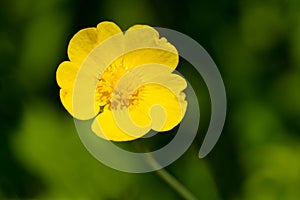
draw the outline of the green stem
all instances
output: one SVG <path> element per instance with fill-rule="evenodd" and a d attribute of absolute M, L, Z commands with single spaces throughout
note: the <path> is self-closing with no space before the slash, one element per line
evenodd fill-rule
<path fill-rule="evenodd" d="M 186 187 L 173 176 L 166 170 L 165 169 L 161 169 L 157 171 L 157 174 L 166 182 L 180 195 L 185 199 L 188 200 L 197 200 L 197 199 Z"/>
<path fill-rule="evenodd" d="M 195 200 L 199 199 L 197 198 L 178 180 L 173 176 L 166 170 L 162 168 L 162 169 L 156 171 L 159 176 L 180 195 L 185 199 L 188 200 Z M 161 167 L 152 156 L 148 156 L 148 160 L 152 166 L 156 167 L 161 168 Z"/>

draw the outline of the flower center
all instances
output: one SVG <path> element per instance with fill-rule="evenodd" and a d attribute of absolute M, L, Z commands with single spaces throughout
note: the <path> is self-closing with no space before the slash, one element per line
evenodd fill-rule
<path fill-rule="evenodd" d="M 128 80 L 125 85 L 121 87 L 117 90 L 115 89 L 116 85 L 120 79 L 125 73 L 129 72 L 128 68 L 123 66 L 122 64 L 118 65 L 112 64 L 104 71 L 97 85 L 95 98 L 97 106 L 102 107 L 108 105 L 108 109 L 121 109 L 131 107 L 137 104 L 140 99 L 140 91 L 143 89 L 138 89 L 132 92 L 132 88 L 135 86 L 132 84 L 132 80 Z"/>

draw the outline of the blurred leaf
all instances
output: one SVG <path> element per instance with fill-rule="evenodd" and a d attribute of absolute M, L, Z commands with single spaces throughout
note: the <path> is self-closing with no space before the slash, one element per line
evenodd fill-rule
<path fill-rule="evenodd" d="M 285 131 L 279 117 L 277 116 L 275 111 L 270 107 L 264 103 L 250 102 L 251 103 L 244 104 L 240 110 L 236 111 L 234 118 L 235 125 L 234 128 L 238 131 L 236 136 L 238 139 L 240 149 L 244 151 L 251 150 L 256 147 L 262 145 L 268 144 L 280 141 L 285 137 L 284 135 Z"/>
<path fill-rule="evenodd" d="M 295 70 L 293 71 L 282 75 L 273 86 L 271 96 L 278 107 L 282 110 L 287 114 L 294 117 L 295 121 L 300 115 L 300 95 L 299 91 L 300 81 L 300 73 Z"/>
<path fill-rule="evenodd" d="M 41 9 L 37 11 L 35 9 L 33 12 L 41 13 L 27 22 L 28 23 L 24 31 L 24 38 L 21 47 L 20 64 L 20 68 L 18 72 L 18 77 L 21 81 L 27 88 L 27 89 L 34 90 L 34 88 L 45 86 L 47 84 L 55 78 L 55 71 L 58 65 L 61 60 L 59 60 L 61 52 L 60 51 L 62 46 L 65 46 L 65 53 L 67 48 L 67 44 L 64 44 L 66 37 L 65 33 L 66 33 L 69 27 L 70 18 L 67 12 L 64 12 L 60 10 L 55 10 L 52 12 L 46 12 L 42 2 L 47 2 L 45 1 L 40 1 L 36 3 L 42 7 L 36 7 L 36 9 Z M 55 9 L 54 3 L 53 8 L 49 7 L 50 10 Z M 40 83 L 37 87 L 36 83 Z M 27 81 L 30 79 L 32 81 Z"/>
<path fill-rule="evenodd" d="M 103 165 L 91 156 L 80 141 L 73 124 L 71 118 L 66 119 L 62 116 L 58 115 L 50 105 L 43 103 L 37 103 L 27 106 L 24 116 L 24 119 L 21 127 L 14 138 L 13 144 L 18 157 L 31 171 L 35 172 L 44 179 L 49 188 L 47 198 L 69 199 L 72 197 L 76 199 L 92 199 L 115 198 L 131 191 L 130 186 L 133 183 L 134 179 L 130 174 L 122 173 L 111 169 Z"/>
<path fill-rule="evenodd" d="M 244 198 L 242 199 L 249 200 L 255 199 L 260 200 L 283 200 L 295 200 L 299 199 L 300 193 L 299 189 L 300 181 L 300 160 L 299 156 L 300 148 L 300 144 L 293 142 L 288 142 L 285 146 L 284 144 L 278 145 L 265 145 L 250 154 L 245 155 L 246 159 L 245 160 L 249 173 L 249 177 L 245 183 L 244 192 Z"/>
<path fill-rule="evenodd" d="M 243 39 L 248 46 L 254 50 L 267 50 L 275 44 L 279 37 L 281 37 L 285 29 L 284 16 L 280 11 L 280 7 L 274 2 L 270 3 L 266 2 L 267 3 L 258 2 L 260 3 L 253 3 L 249 4 L 245 3 L 242 14 L 241 21 L 241 35 Z"/>

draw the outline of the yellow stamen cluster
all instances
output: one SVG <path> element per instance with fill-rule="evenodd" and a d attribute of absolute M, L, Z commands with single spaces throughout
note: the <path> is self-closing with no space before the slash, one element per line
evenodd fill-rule
<path fill-rule="evenodd" d="M 110 109 L 121 109 L 136 105 L 138 102 L 140 98 L 140 94 L 141 88 L 136 90 L 132 92 L 132 87 L 135 85 L 130 84 L 126 85 L 129 87 L 123 88 L 120 90 L 115 90 L 113 89 L 117 86 L 116 85 L 120 79 L 125 73 L 129 73 L 129 72 L 128 68 L 123 66 L 122 64 L 118 65 L 112 64 L 104 71 L 98 83 L 96 90 L 95 100 L 99 107 L 109 106 L 107 107 Z M 133 86 L 131 87 L 128 86 Z"/>

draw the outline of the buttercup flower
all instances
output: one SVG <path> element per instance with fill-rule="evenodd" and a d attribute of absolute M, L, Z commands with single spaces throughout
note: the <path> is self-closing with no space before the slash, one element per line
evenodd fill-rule
<path fill-rule="evenodd" d="M 124 34 L 117 25 L 111 22 L 101 22 L 94 28 L 88 28 L 81 30 L 73 36 L 68 47 L 68 56 L 71 61 L 65 61 L 60 64 L 56 74 L 57 82 L 60 87 L 60 97 L 63 105 L 70 114 L 74 117 L 83 120 L 94 118 L 91 128 L 98 136 L 108 140 L 117 141 L 127 141 L 139 138 L 146 134 L 151 129 L 161 132 L 170 130 L 180 123 L 185 113 L 187 105 L 183 91 L 186 87 L 186 81 L 180 76 L 172 73 L 178 64 L 179 57 L 176 48 L 164 38 L 159 38 L 159 34 L 154 28 L 144 25 L 137 25 L 130 27 Z"/>

